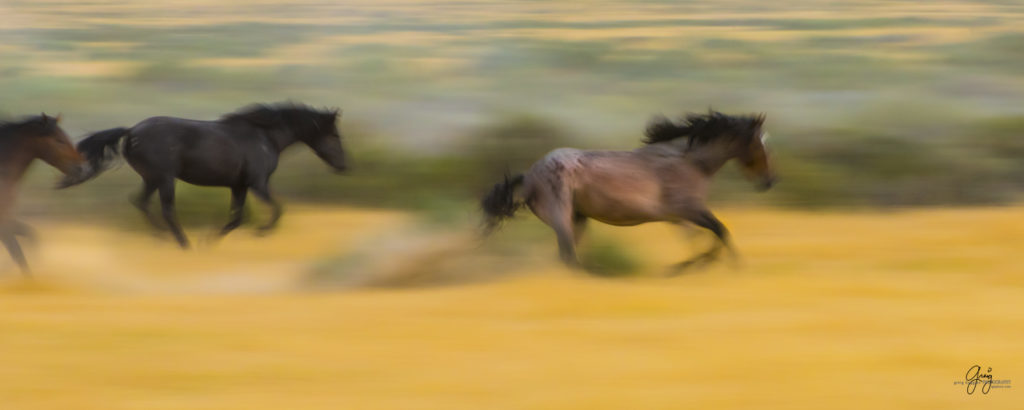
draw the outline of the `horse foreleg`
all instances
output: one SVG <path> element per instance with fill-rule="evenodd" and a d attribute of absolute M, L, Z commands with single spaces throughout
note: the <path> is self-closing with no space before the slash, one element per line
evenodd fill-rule
<path fill-rule="evenodd" d="M 709 230 L 715 234 L 717 240 L 709 250 L 694 257 L 678 264 L 673 267 L 673 273 L 678 274 L 688 268 L 708 263 L 717 259 L 722 249 L 725 248 L 730 254 L 733 260 L 736 261 L 738 256 L 731 242 L 729 231 L 710 211 L 704 210 L 696 214 L 688 220 L 696 225 Z"/>
<path fill-rule="evenodd" d="M 13 231 L 8 227 L 3 227 L 0 231 L 0 240 L 7 249 L 12 258 L 19 267 L 25 276 L 31 276 L 31 271 L 29 267 L 20 245 L 17 240 Z"/>
<path fill-rule="evenodd" d="M 159 190 L 163 217 L 169 228 L 182 249 L 189 249 L 189 243 L 185 236 L 176 216 L 175 203 L 175 194 L 174 179 L 160 183 Z"/>
<path fill-rule="evenodd" d="M 220 232 L 220 235 L 223 236 L 240 226 L 243 220 L 244 212 L 244 207 L 246 199 L 248 187 L 244 186 L 234 187 L 231 189 L 232 195 L 230 218 L 229 222 L 224 226 Z"/>
<path fill-rule="evenodd" d="M 266 184 L 260 184 L 262 185 L 252 187 L 252 191 L 258 198 L 271 207 L 271 216 L 268 222 L 264 225 L 258 228 L 259 231 L 266 232 L 276 227 L 277 224 L 282 214 L 282 209 L 280 204 L 270 195 L 269 190 Z"/>

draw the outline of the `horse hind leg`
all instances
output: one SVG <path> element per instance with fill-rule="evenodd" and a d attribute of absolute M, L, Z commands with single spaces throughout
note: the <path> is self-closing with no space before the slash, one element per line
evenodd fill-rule
<path fill-rule="evenodd" d="M 175 208 L 175 181 L 171 179 L 161 183 L 158 188 L 160 196 L 162 212 L 164 219 L 179 245 L 183 249 L 189 249 L 189 243 L 178 221 Z"/>
<path fill-rule="evenodd" d="M 567 218 L 559 218 L 547 223 L 554 229 L 556 234 L 559 248 L 560 259 L 568 266 L 572 268 L 582 268 L 577 255 L 574 236 L 572 227 Z"/>
<path fill-rule="evenodd" d="M 159 184 L 153 181 L 144 180 L 144 183 L 142 189 L 138 195 L 131 200 L 132 205 L 142 212 L 147 221 L 155 228 L 161 231 L 166 229 L 157 217 L 152 214 L 149 206 L 151 198 L 158 188 Z"/>
<path fill-rule="evenodd" d="M 536 195 L 527 203 L 535 215 L 555 231 L 557 237 L 560 259 L 568 266 L 574 268 L 580 268 L 581 266 L 577 256 L 575 246 L 577 237 L 575 233 L 572 208 L 567 195 Z"/>

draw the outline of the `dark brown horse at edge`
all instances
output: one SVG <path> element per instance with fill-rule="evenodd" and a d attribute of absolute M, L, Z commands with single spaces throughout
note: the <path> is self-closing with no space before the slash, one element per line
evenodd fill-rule
<path fill-rule="evenodd" d="M 69 178 L 77 178 L 88 171 L 88 164 L 75 148 L 65 133 L 58 125 L 59 117 L 51 117 L 43 114 L 18 121 L 0 123 L 0 240 L 26 276 L 30 274 L 30 269 L 17 238 L 19 236 L 32 238 L 33 234 L 28 226 L 14 219 L 12 215 L 19 181 L 23 176 L 32 162 L 37 158 L 58 169 Z"/>
<path fill-rule="evenodd" d="M 540 219 L 554 230 L 557 236 L 561 259 L 570 266 L 579 267 L 576 247 L 589 219 L 619 226 L 632 226 L 647 222 L 664 221 L 680 225 L 691 223 L 714 232 L 718 240 L 711 249 L 675 266 L 677 273 L 690 266 L 714 261 L 724 247 L 735 255 L 726 227 L 707 209 L 706 200 L 712 178 L 727 161 L 737 159 L 748 178 L 754 180 L 762 191 L 770 188 L 776 180 L 764 143 L 765 135 L 761 129 L 766 116 L 731 116 L 716 112 L 705 114 L 690 114 L 678 123 L 659 116 L 648 125 L 644 146 L 631 151 L 598 151 L 561 148 L 550 152 L 523 174 L 507 176 L 481 202 L 486 215 L 485 235 L 490 233 L 525 204 Z"/>
<path fill-rule="evenodd" d="M 118 156 L 122 156 L 143 179 L 143 189 L 133 203 L 155 227 L 162 229 L 159 222 L 149 211 L 149 202 L 152 195 L 159 191 L 163 219 L 180 246 L 187 249 L 189 244 L 177 219 L 174 200 L 176 179 L 200 186 L 223 186 L 232 189 L 231 220 L 219 231 L 222 237 L 242 224 L 245 200 L 249 190 L 272 209 L 270 221 L 259 229 L 265 231 L 274 228 L 282 213 L 281 206 L 271 195 L 269 181 L 278 164 L 280 153 L 297 142 L 305 143 L 325 162 L 339 173 L 347 168 L 346 157 L 337 125 L 339 110 L 322 111 L 299 104 L 281 103 L 271 105 L 255 104 L 213 122 L 161 116 L 148 118 L 129 128 L 116 128 L 95 133 L 78 143 L 78 150 L 83 153 L 91 164 L 90 172 L 79 176 L 68 176 L 61 184 L 61 188 L 76 185 L 94 177 L 107 168 Z"/>

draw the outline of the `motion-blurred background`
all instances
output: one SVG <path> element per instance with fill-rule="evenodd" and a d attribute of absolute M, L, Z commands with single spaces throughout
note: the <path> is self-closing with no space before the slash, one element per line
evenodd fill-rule
<path fill-rule="evenodd" d="M 3 38 L 0 83 L 5 114 L 18 115 L 44 111 L 65 113 L 65 128 L 74 135 L 133 123 L 157 114 L 210 120 L 252 102 L 291 100 L 344 109 L 343 127 L 356 164 L 351 177 L 328 178 L 305 150 L 295 149 L 275 180 L 277 190 L 288 198 L 363 205 L 418 206 L 474 196 L 507 166 L 519 170 L 549 148 L 567 145 L 598 148 L 635 147 L 651 114 L 715 109 L 732 113 L 765 112 L 785 184 L 757 201 L 786 206 L 864 206 L 1004 203 L 1018 197 L 1024 182 L 1024 104 L 1024 31 L 1018 2 L 993 1 L 931 2 L 869 1 L 833 2 L 787 0 L 769 5 L 754 1 L 634 2 L 599 1 L 473 2 L 365 1 L 323 2 L 221 1 L 5 1 L 2 7 Z M 132 178 L 109 177 L 62 197 L 86 202 L 96 191 L 117 190 Z M 720 197 L 745 193 L 748 187 L 727 176 Z"/>
<path fill-rule="evenodd" d="M 186 254 L 152 233 L 126 199 L 139 189 L 139 179 L 126 165 L 69 191 L 52 191 L 56 170 L 37 164 L 22 187 L 18 216 L 40 231 L 40 244 L 28 253 L 41 278 L 34 284 L 21 283 L 6 255 L 0 256 L 0 346 L 22 358 L 0 366 L 0 400 L 27 408 L 249 408 L 268 406 L 299 408 L 570 408 L 777 407 L 854 406 L 878 398 L 883 407 L 961 408 L 968 396 L 953 384 L 974 361 L 988 361 L 997 376 L 1024 378 L 1020 296 L 1021 197 L 1024 172 L 1024 4 L 1001 0 L 945 1 L 435 1 L 93 0 L 88 1 L 4 0 L 0 3 L 0 115 L 63 114 L 63 127 L 74 137 L 160 115 L 212 120 L 249 103 L 289 100 L 344 110 L 341 126 L 353 171 L 335 176 L 304 146 L 288 150 L 271 186 L 288 207 L 279 233 L 260 239 L 244 229 Z M 676 115 L 711 108 L 729 113 L 765 113 L 780 184 L 760 195 L 730 166 L 718 177 L 713 198 L 746 260 L 738 273 L 720 267 L 687 279 L 592 282 L 556 267 L 554 236 L 531 217 L 520 218 L 485 246 L 472 242 L 476 199 L 507 170 L 515 172 L 556 146 L 627 150 L 638 145 L 651 114 Z M 597 274 L 652 276 L 704 245 L 664 226 L 621 229 L 597 227 L 582 252 Z M 193 238 L 211 232 L 227 219 L 229 191 L 178 184 L 178 211 Z M 310 296 L 304 291 L 338 285 L 413 285 L 482 281 L 488 285 Z M 1022 391 L 994 391 L 990 400 L 1014 400 Z M 509 272 L 523 274 L 500 284 L 490 281 Z M 266 216 L 258 204 L 250 210 L 257 220 Z"/>

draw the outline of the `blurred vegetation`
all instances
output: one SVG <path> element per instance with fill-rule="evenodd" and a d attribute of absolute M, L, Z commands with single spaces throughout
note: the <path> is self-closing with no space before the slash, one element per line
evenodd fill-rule
<path fill-rule="evenodd" d="M 765 112 L 781 183 L 769 193 L 755 194 L 732 167 L 725 169 L 715 186 L 714 201 L 797 207 L 838 207 L 997 204 L 1020 200 L 1024 182 L 1024 80 L 1018 74 L 1024 67 L 1024 13 L 1011 3 L 995 1 L 957 2 L 955 14 L 938 5 L 894 1 L 889 8 L 789 0 L 775 5 L 737 0 L 729 2 L 598 2 L 583 10 L 565 1 L 518 3 L 461 2 L 441 9 L 400 2 L 306 2 L 286 7 L 266 2 L 161 5 L 86 4 L 13 1 L 2 7 L 13 23 L 0 30 L 5 46 L 0 49 L 0 113 L 64 112 L 66 130 L 76 136 L 158 115 L 211 119 L 254 101 L 294 100 L 346 110 L 340 125 L 355 166 L 348 175 L 332 176 L 304 146 L 287 152 L 271 185 L 284 202 L 300 201 L 423 210 L 437 222 L 463 217 L 481 193 L 506 172 L 520 172 L 551 148 L 630 149 L 638 145 L 645 123 L 652 114 L 715 109 L 731 113 Z M 129 226 L 139 226 L 126 199 L 138 189 L 138 178 L 125 166 L 81 187 L 58 193 L 48 192 L 53 171 L 38 165 L 25 185 L 21 213 L 105 216 Z M 219 222 L 227 217 L 228 192 L 180 184 L 179 207 L 187 224 Z"/>
<path fill-rule="evenodd" d="M 633 275 L 640 272 L 641 265 L 636 256 L 632 254 L 628 248 L 613 240 L 598 235 L 588 244 L 581 247 L 579 256 L 582 264 L 587 273 L 597 276 L 610 277 L 621 277 Z"/>

